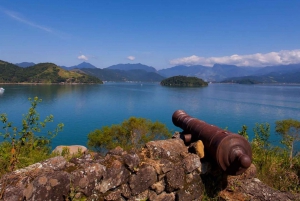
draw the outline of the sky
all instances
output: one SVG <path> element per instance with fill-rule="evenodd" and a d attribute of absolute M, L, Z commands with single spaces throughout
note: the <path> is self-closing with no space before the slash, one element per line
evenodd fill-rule
<path fill-rule="evenodd" d="M 120 63 L 140 63 L 151 66 L 159 70 L 178 65 L 197 65 L 212 66 L 216 63 L 242 66 L 252 66 L 259 67 L 300 63 L 300 0 L 253 0 L 249 1 L 231 0 L 227 1 L 215 0 L 192 0 L 188 1 L 166 0 L 92 0 L 85 1 L 73 0 L 45 0 L 41 1 L 33 0 L 0 0 L 0 59 L 11 63 L 30 62 L 38 63 L 45 62 L 51 62 L 61 66 L 71 66 L 76 65 L 84 61 L 92 64 L 99 68 L 103 68 Z"/>

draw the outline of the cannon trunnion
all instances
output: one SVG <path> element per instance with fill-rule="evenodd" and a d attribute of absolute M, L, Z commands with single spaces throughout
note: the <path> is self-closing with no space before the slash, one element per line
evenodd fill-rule
<path fill-rule="evenodd" d="M 241 136 L 222 129 L 190 116 L 182 110 L 176 110 L 172 116 L 172 120 L 174 125 L 181 128 L 187 134 L 182 134 L 181 138 L 187 143 L 194 142 L 200 140 L 203 142 L 205 149 L 206 154 L 214 160 L 221 168 L 225 172 L 230 175 L 237 175 L 241 174 L 251 165 L 252 157 L 252 153 L 251 148 L 249 142 L 245 138 Z"/>

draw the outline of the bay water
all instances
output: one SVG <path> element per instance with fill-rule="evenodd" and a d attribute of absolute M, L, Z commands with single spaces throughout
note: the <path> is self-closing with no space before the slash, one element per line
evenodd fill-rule
<path fill-rule="evenodd" d="M 199 88 L 182 88 L 164 87 L 156 83 L 107 83 L 100 85 L 87 85 L 83 84 L 73 85 L 1 85 L 6 91 L 0 95 L 0 113 L 6 113 L 10 121 L 14 122 L 14 126 L 21 126 L 22 114 L 26 113 L 31 105 L 27 98 L 37 96 L 43 100 L 38 106 L 37 110 L 43 120 L 49 114 L 54 115 L 54 123 L 49 124 L 46 129 L 51 130 L 59 123 L 64 123 L 64 129 L 53 139 L 52 146 L 54 148 L 58 145 L 72 145 L 76 144 L 86 146 L 88 133 L 107 125 L 118 124 L 132 116 L 145 118 L 155 121 L 159 121 L 165 124 L 173 132 L 182 130 L 173 125 L 171 118 L 173 113 L 178 109 L 182 109 L 190 115 L 209 123 L 236 133 L 242 128 L 242 125 L 247 125 L 251 141 L 253 137 L 253 128 L 256 123 L 270 123 L 271 127 L 271 135 L 270 140 L 275 145 L 279 145 L 280 138 L 275 132 L 275 121 L 292 118 L 300 121 L 300 85 L 250 85 L 228 84 L 211 84 L 207 87 Z M 296 146 L 299 151 L 299 144 Z"/>

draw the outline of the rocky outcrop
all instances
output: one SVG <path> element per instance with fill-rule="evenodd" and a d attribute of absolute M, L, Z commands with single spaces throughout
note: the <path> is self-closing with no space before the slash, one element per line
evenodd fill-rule
<path fill-rule="evenodd" d="M 226 185 L 222 186 L 223 191 L 218 191 L 220 200 L 297 200 L 294 195 L 283 193 L 270 188 L 255 178 L 255 167 L 252 165 L 243 175 L 236 177 L 220 176 L 218 168 L 211 168 L 210 163 L 205 162 L 201 163 L 198 155 L 189 152 L 181 139 L 177 138 L 165 140 L 148 142 L 142 151 L 138 152 L 131 151 L 127 152 L 119 147 L 109 151 L 104 157 L 96 153 L 85 153 L 81 157 L 68 160 L 61 156 L 58 156 L 5 175 L 0 180 L 0 200 L 14 201 L 23 200 L 42 200 L 63 201 L 67 200 L 134 201 L 138 200 L 161 201 L 193 201 L 202 200 L 204 193 L 204 188 L 213 188 L 210 183 L 218 183 L 218 177 L 225 181 Z"/>
<path fill-rule="evenodd" d="M 60 145 L 62 146 L 58 146 L 51 152 L 54 153 L 55 153 L 59 155 L 65 155 L 65 154 L 69 155 L 82 154 L 87 152 L 87 148 L 84 146 L 78 145 L 64 146 Z"/>
<path fill-rule="evenodd" d="M 204 187 L 200 176 L 201 170 L 200 158 L 196 155 L 188 152 L 188 150 L 181 139 L 171 139 L 161 141 L 149 142 L 141 152 L 137 153 L 124 151 L 119 147 L 108 152 L 104 157 L 96 153 L 92 154 L 87 153 L 78 158 L 74 158 L 67 162 L 64 157 L 60 156 L 55 157 L 40 163 L 38 163 L 3 176 L 0 181 L 0 196 L 2 200 L 81 200 L 128 200 L 132 201 L 139 200 L 160 200 L 164 201 L 181 200 L 200 200 L 203 193 Z"/>

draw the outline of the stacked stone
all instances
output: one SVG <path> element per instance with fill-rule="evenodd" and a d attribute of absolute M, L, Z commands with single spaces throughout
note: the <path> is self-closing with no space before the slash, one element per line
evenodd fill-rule
<path fill-rule="evenodd" d="M 30 200 L 34 201 L 43 200 L 60 201 L 70 200 L 74 201 L 78 200 L 101 201 L 109 200 L 122 201 L 175 201 L 192 201 L 201 200 L 204 192 L 204 187 L 200 175 L 206 173 L 203 177 L 205 179 L 206 193 L 211 191 L 211 186 L 207 183 L 214 183 L 219 186 L 218 179 L 223 173 L 215 170 L 216 166 L 210 169 L 208 163 L 200 163 L 200 159 L 203 155 L 203 145 L 200 141 L 190 146 L 190 150 L 194 149 L 195 154 L 189 153 L 188 149 L 180 138 L 166 140 L 149 142 L 141 152 L 128 152 L 124 151 L 120 148 L 113 149 L 104 157 L 98 154 L 86 153 L 80 158 L 73 158 L 68 161 L 62 156 L 55 157 L 40 163 L 38 163 L 5 175 L 0 180 L 0 200 L 11 201 L 24 200 Z M 218 190 L 218 196 L 220 200 L 299 200 L 300 195 L 277 191 L 269 187 L 255 177 L 256 171 L 255 165 L 251 165 L 246 172 L 238 176 L 226 176 L 226 181 L 227 185 Z"/>
<path fill-rule="evenodd" d="M 189 153 L 187 148 L 181 139 L 176 139 L 165 140 L 148 142 L 142 152 L 127 152 L 118 147 L 110 151 L 103 157 L 98 154 L 85 154 L 79 158 L 74 158 L 69 161 L 60 156 L 48 160 L 42 163 L 35 164 L 24 169 L 19 170 L 4 176 L 0 181 L 0 186 L 1 198 L 5 200 L 108 200 L 125 201 L 148 200 L 150 201 L 201 200 L 204 188 L 200 175 L 201 171 L 201 164 L 199 156 L 195 154 Z"/>

